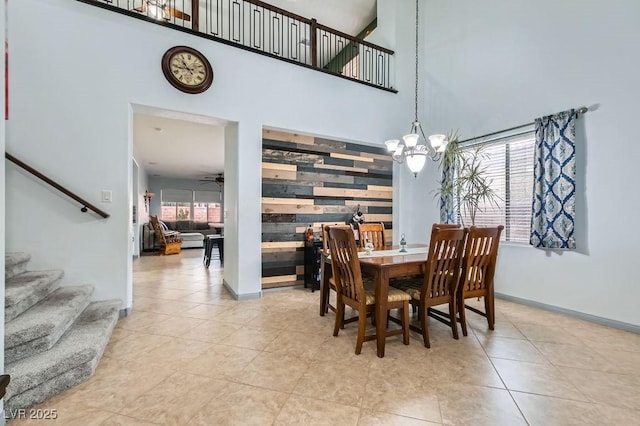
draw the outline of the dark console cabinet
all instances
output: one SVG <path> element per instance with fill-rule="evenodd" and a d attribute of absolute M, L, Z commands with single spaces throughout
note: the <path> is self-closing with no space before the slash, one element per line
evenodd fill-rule
<path fill-rule="evenodd" d="M 312 291 L 320 288 L 320 268 L 322 245 L 322 241 L 305 241 L 304 250 L 304 288 L 310 287 Z"/>

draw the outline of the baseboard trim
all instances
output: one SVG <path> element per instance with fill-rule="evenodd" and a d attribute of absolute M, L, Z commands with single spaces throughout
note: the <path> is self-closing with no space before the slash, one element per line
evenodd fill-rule
<path fill-rule="evenodd" d="M 119 313 L 119 319 L 126 317 L 130 315 L 132 311 L 132 309 L 130 306 L 129 308 L 125 308 L 120 310 Z"/>
<path fill-rule="evenodd" d="M 223 279 L 223 285 L 231 294 L 234 299 L 239 301 L 243 300 L 258 299 L 262 297 L 262 291 L 257 292 L 255 293 L 237 294 L 231 286 Z"/>
<path fill-rule="evenodd" d="M 305 289 L 304 284 L 295 284 L 297 285 L 268 288 L 263 290 L 263 293 L 277 292 L 280 291 L 290 290 L 299 288 L 300 289 Z"/>
<path fill-rule="evenodd" d="M 501 299 L 553 312 L 561 313 L 570 316 L 583 320 L 638 334 L 640 334 L 640 326 L 605 318 L 555 306 L 516 297 L 499 293 L 495 293 L 495 297 Z"/>

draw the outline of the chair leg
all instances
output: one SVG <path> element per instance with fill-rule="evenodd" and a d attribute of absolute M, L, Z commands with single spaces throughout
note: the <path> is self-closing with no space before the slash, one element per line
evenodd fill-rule
<path fill-rule="evenodd" d="M 457 302 L 454 298 L 449 304 L 449 318 L 451 325 L 453 337 L 455 340 L 459 339 L 457 324 Z"/>
<path fill-rule="evenodd" d="M 409 325 L 409 302 L 405 301 L 403 305 L 402 312 L 402 318 L 403 338 L 403 342 L 405 345 L 409 345 L 410 334 Z"/>
<path fill-rule="evenodd" d="M 338 336 L 339 330 L 344 327 L 344 315 L 345 305 L 339 301 L 336 304 L 336 316 L 333 336 Z"/>
<path fill-rule="evenodd" d="M 464 304 L 464 298 L 460 297 L 458 304 L 458 317 L 459 315 L 462 330 L 463 336 L 467 336 L 468 334 L 466 320 L 466 310 Z"/>
<path fill-rule="evenodd" d="M 419 313 L 421 326 L 422 330 L 424 346 L 428 348 L 430 348 L 430 344 L 428 332 L 428 317 L 427 310 L 428 308 L 424 306 L 420 306 Z"/>
<path fill-rule="evenodd" d="M 365 335 L 366 327 L 366 321 L 367 317 L 366 312 L 358 312 L 359 317 L 358 320 L 358 333 L 356 346 L 355 351 L 356 356 L 361 353 L 362 343 L 363 345 Z"/>
<path fill-rule="evenodd" d="M 488 322 L 488 325 L 490 330 L 494 330 L 495 318 L 494 304 L 494 300 L 492 296 L 488 295 L 487 295 L 483 298 L 485 298 L 485 310 Z"/>

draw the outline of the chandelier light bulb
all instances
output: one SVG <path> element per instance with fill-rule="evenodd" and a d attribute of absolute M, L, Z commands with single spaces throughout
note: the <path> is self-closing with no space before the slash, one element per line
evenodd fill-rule
<path fill-rule="evenodd" d="M 418 138 L 419 140 L 419 135 L 415 133 L 411 133 L 404 136 L 403 135 L 403 139 L 407 148 L 414 148 L 417 146 Z"/>
<path fill-rule="evenodd" d="M 407 165 L 410 171 L 416 176 L 423 168 L 425 164 L 426 160 L 426 156 L 422 154 L 416 154 L 414 155 L 408 155 L 406 158 Z"/>
<path fill-rule="evenodd" d="M 442 146 L 445 142 L 446 135 L 442 134 L 437 134 L 429 136 L 429 140 L 432 147 L 437 150 Z"/>
<path fill-rule="evenodd" d="M 400 142 L 400 141 L 396 139 L 397 140 L 389 140 L 385 141 L 385 144 L 387 148 L 388 152 L 395 152 L 397 149 Z"/>

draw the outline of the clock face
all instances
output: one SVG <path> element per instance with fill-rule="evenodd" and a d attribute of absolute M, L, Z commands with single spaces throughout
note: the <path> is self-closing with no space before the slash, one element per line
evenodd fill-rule
<path fill-rule="evenodd" d="M 194 49 L 183 46 L 177 46 L 167 51 L 163 57 L 162 64 L 162 68 L 165 76 L 172 85 L 182 91 L 189 93 L 200 93 L 208 89 L 212 82 L 213 78 L 213 71 L 209 62 L 202 54 Z"/>

